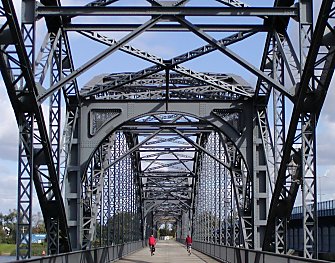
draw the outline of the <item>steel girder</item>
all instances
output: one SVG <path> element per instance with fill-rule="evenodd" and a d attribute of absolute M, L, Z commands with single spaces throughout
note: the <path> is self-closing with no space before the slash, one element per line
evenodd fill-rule
<path fill-rule="evenodd" d="M 102 246 L 138 240 L 141 238 L 140 234 L 141 210 L 138 196 L 139 190 L 136 173 L 133 167 L 133 161 L 129 155 L 118 162 L 114 161 L 127 152 L 128 144 L 126 139 L 127 135 L 123 133 L 118 133 L 109 137 L 98 149 L 95 153 L 85 174 L 83 188 L 83 233 L 82 248 L 87 249 L 93 246 Z M 114 166 L 109 164 L 114 162 Z"/>
<path fill-rule="evenodd" d="M 178 56 L 167 61 L 163 59 L 133 47 L 127 45 L 120 48 L 122 51 L 156 64 L 156 65 L 132 74 L 129 74 L 101 84 L 97 84 L 82 95 L 85 96 L 99 95 L 98 97 L 103 96 L 100 94 L 106 94 L 103 98 L 106 96 L 110 99 L 107 92 L 110 90 L 114 91 L 118 88 L 126 86 L 127 84 L 136 83 L 136 80 L 146 78 L 160 71 L 168 69 L 179 73 L 185 77 L 189 77 L 197 80 L 201 83 L 206 84 L 221 90 L 247 96 L 251 95 L 250 91 L 247 87 L 243 87 L 239 85 L 234 85 L 231 83 L 227 83 L 223 80 L 215 78 L 215 76 L 211 76 L 210 74 L 198 73 L 180 66 L 180 64 L 204 55 L 216 50 L 212 45 L 207 45 Z M 235 34 L 218 41 L 219 45 L 229 45 L 235 43 L 253 35 L 255 32 L 247 32 L 243 33 Z M 115 44 L 117 40 L 110 39 L 100 34 L 93 32 L 83 32 L 81 33 L 97 41 L 110 46 Z"/>
<path fill-rule="evenodd" d="M 273 192 L 273 185 L 275 184 L 281 159 L 285 137 L 285 97 L 277 91 L 273 91 L 273 100 L 274 140 L 269 132 L 269 126 L 267 114 L 267 110 L 263 105 L 267 104 L 271 93 L 271 87 L 265 82 L 259 79 L 256 88 L 255 95 L 261 100 L 258 107 L 258 124 L 261 130 L 264 149 L 267 167 L 268 178 L 270 183 L 271 192 Z M 284 69 L 288 72 L 290 83 L 294 87 L 299 80 L 300 70 L 300 64 L 285 29 L 289 21 L 282 21 L 282 26 L 281 30 L 272 32 L 268 34 L 262 61 L 261 65 L 261 69 L 269 75 L 277 79 L 280 83 L 284 84 Z M 286 226 L 287 218 L 278 216 L 276 219 L 276 223 L 274 231 L 274 250 L 278 253 L 286 253 Z M 275 4 L 281 4 L 279 0 Z M 284 197 L 287 194 L 283 192 Z"/>
<path fill-rule="evenodd" d="M 2 75 L 17 118 L 21 133 L 20 132 L 19 193 L 18 209 L 17 254 L 17 258 L 25 258 L 30 256 L 31 232 L 31 227 L 28 231 L 28 235 L 24 234 L 24 228 L 31 220 L 31 204 L 32 196 L 31 185 L 26 178 L 30 178 L 30 182 L 34 180 L 35 187 L 49 234 L 48 248 L 50 253 L 58 253 L 61 251 L 65 252 L 71 249 L 69 242 L 67 230 L 67 225 L 64 208 L 58 183 L 58 177 L 55 168 L 52 156 L 52 150 L 47 133 L 40 104 L 36 101 L 36 95 L 38 92 L 37 86 L 34 81 L 32 62 L 34 61 L 34 18 L 28 15 L 23 22 L 22 29 L 22 34 L 19 28 L 13 5 L 10 1 L 3 1 L 1 6 L 2 14 L 7 20 L 1 29 L 3 31 L 10 30 L 10 42 L 2 46 L 1 59 L 2 66 L 1 67 Z M 30 12 L 34 6 L 30 1 L 23 2 L 23 12 Z M 12 47 L 15 46 L 14 53 Z"/>
<path fill-rule="evenodd" d="M 146 103 L 122 102 L 118 101 L 117 106 L 105 101 L 94 101 L 86 101 L 81 109 L 81 116 L 80 121 L 82 126 L 89 127 L 89 130 L 94 130 L 90 127 L 96 127 L 93 133 L 88 134 L 83 131 L 81 135 L 81 142 L 84 147 L 81 153 L 83 160 L 81 164 L 84 164 L 94 150 L 107 134 L 111 132 L 111 127 L 117 127 L 125 125 L 125 128 L 132 129 L 134 133 L 137 131 L 131 128 L 133 123 L 127 126 L 126 122 L 139 116 L 157 113 L 165 111 L 165 103 L 160 101 L 147 101 Z M 209 101 L 204 104 L 200 102 L 190 102 L 183 104 L 175 101 L 169 103 L 170 112 L 182 112 L 189 116 L 198 116 L 210 122 L 224 131 L 227 136 L 237 144 L 243 145 L 245 143 L 240 134 L 241 127 L 238 126 L 240 121 L 243 125 L 243 120 L 238 117 L 251 112 L 250 108 L 251 104 L 246 103 L 242 104 L 238 102 L 231 101 L 227 102 L 215 102 Z M 167 124 L 155 122 L 152 122 L 151 127 L 168 126 Z M 221 109 L 223 116 L 215 115 L 216 110 Z M 137 121 L 136 126 L 141 126 L 146 127 Z M 188 122 L 189 130 L 192 126 L 192 123 Z M 185 146 L 182 150 L 188 150 Z M 242 118 L 247 119 L 248 115 Z M 117 111 L 117 115 L 113 114 Z M 182 125 L 186 125 L 185 121 Z M 182 129 L 186 132 L 188 130 Z M 89 118 L 84 116 L 90 116 Z"/>
<path fill-rule="evenodd" d="M 140 26 L 139 24 L 99 24 L 69 23 L 64 25 L 64 30 L 69 31 L 112 31 L 116 32 L 120 31 L 125 32 L 134 30 Z M 252 25 L 229 24 L 230 25 L 214 24 L 195 24 L 195 26 L 205 31 L 210 32 L 224 32 L 241 31 L 239 32 L 250 31 L 265 32 L 269 31 L 269 27 L 265 25 L 251 24 Z M 170 24 L 157 24 L 146 30 L 148 31 L 155 32 L 168 32 L 172 31 L 177 32 L 185 32 L 189 31 L 182 26 L 177 24 L 172 23 Z"/>
<path fill-rule="evenodd" d="M 278 7 L 274 8 L 258 7 L 257 8 L 249 7 L 226 8 L 222 7 L 181 7 L 163 6 L 141 7 L 88 7 L 90 6 L 82 7 L 55 7 L 37 6 L 36 10 L 37 16 L 69 16 L 73 15 L 78 16 L 99 16 L 103 15 L 118 16 L 155 16 L 159 15 L 168 16 L 258 16 L 263 17 L 267 16 L 290 17 L 295 17 L 298 15 L 298 11 L 296 7 Z"/>
<path fill-rule="evenodd" d="M 227 142 L 223 141 L 219 134 L 214 132 L 205 141 L 206 148 L 213 154 L 223 160 L 230 163 L 229 167 L 225 167 L 219 162 L 207 153 L 203 151 L 197 178 L 196 195 L 194 211 L 194 226 L 193 233 L 195 240 L 217 244 L 226 244 L 234 246 L 241 245 L 247 248 L 253 246 L 252 234 L 251 209 L 251 196 L 250 187 L 251 183 L 250 179 L 243 167 L 244 165 L 241 157 L 234 147 Z M 228 146 L 222 147 L 224 143 Z M 221 209 L 223 205 L 226 210 Z"/>
<path fill-rule="evenodd" d="M 116 43 L 116 44 L 111 46 L 92 59 L 87 62 L 82 66 L 78 69 L 73 71 L 68 75 L 57 83 L 44 92 L 38 99 L 42 101 L 49 96 L 54 92 L 64 86 L 64 84 L 65 84 L 74 80 L 80 75 L 109 55 L 114 52 L 123 45 L 125 44 L 137 36 L 148 28 L 155 24 L 160 20 L 160 16 L 158 16 L 148 21 L 132 32 L 127 35 L 121 40 Z"/>
<path fill-rule="evenodd" d="M 289 206 L 286 216 L 287 218 L 293 206 L 298 186 L 301 183 L 303 191 L 304 221 L 305 223 L 304 230 L 304 257 L 317 257 L 317 223 L 316 210 L 315 147 L 315 128 L 333 73 L 334 61 L 333 49 L 331 45 L 327 45 L 324 40 L 329 24 L 328 20 L 332 19 L 333 1 L 323 1 L 319 12 L 324 15 L 319 17 L 316 25 L 314 34 L 311 36 L 310 28 L 306 29 L 309 21 L 301 25 L 304 37 L 303 40 L 310 39 L 310 46 L 307 51 L 303 50 L 301 55 L 304 66 L 302 69 L 302 75 L 297 98 L 293 110 L 291 121 L 283 151 L 283 156 L 270 208 L 266 237 L 263 248 L 268 249 L 270 244 L 269 239 L 271 234 L 275 216 L 280 214 L 281 204 Z M 285 169 L 293 165 L 295 173 L 290 175 L 293 181 L 290 187 L 286 189 L 284 181 L 286 178 Z M 309 97 L 316 99 L 318 96 L 318 106 L 312 110 L 306 106 Z M 280 194 L 285 191 L 289 197 L 283 198 Z M 297 127 L 300 122 L 302 127 Z M 310 33 L 310 37 L 306 36 Z M 310 203 L 306 202 L 310 199 Z"/>

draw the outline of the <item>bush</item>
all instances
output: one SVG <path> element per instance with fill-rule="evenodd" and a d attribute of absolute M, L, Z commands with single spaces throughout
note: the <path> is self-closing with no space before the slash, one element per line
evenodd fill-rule
<path fill-rule="evenodd" d="M 45 243 L 41 243 L 43 244 L 32 244 L 32 256 L 40 256 L 42 255 L 42 251 L 45 251 L 46 253 L 47 249 L 47 244 Z"/>

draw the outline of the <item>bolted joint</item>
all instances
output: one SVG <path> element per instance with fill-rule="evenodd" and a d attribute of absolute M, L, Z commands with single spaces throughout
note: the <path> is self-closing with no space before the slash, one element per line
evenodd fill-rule
<path fill-rule="evenodd" d="M 303 112 L 306 113 L 316 113 L 317 109 L 318 109 L 318 105 L 322 102 L 321 99 L 320 93 L 316 91 L 312 91 L 307 93 L 304 99 L 303 108 Z"/>
<path fill-rule="evenodd" d="M 283 200 L 279 200 L 279 201 L 276 208 L 277 214 L 276 212 L 277 216 L 277 217 L 282 218 L 288 218 L 290 214 L 290 212 L 288 208 L 289 207 L 288 202 L 288 200 L 286 199 L 281 199 Z"/>
<path fill-rule="evenodd" d="M 29 92 L 25 91 L 17 91 L 16 95 L 19 101 L 19 106 L 21 111 L 27 113 L 35 112 L 34 111 L 34 107 L 31 106 L 35 104 L 35 99 L 33 95 Z"/>
<path fill-rule="evenodd" d="M 43 165 L 47 165 L 47 160 L 46 162 L 45 154 L 43 148 L 34 148 L 34 164 L 37 166 Z"/>

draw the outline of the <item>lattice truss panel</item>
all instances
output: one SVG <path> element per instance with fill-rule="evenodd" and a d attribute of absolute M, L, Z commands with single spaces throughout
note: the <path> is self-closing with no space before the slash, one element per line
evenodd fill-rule
<path fill-rule="evenodd" d="M 205 149 L 213 156 L 201 152 L 200 164 L 198 168 L 195 204 L 195 209 L 193 221 L 193 236 L 198 241 L 230 246 L 242 246 L 248 248 L 253 247 L 252 238 L 252 230 L 250 197 L 250 177 L 247 172 L 245 164 L 235 147 L 217 132 L 212 132 L 204 142 Z"/>
<path fill-rule="evenodd" d="M 139 188 L 138 175 L 134 163 L 133 155 L 125 155 L 129 149 L 130 142 L 125 133 L 118 132 L 106 138 L 93 155 L 84 178 L 82 195 L 83 205 L 83 248 L 94 246 L 96 247 L 114 244 L 121 244 L 127 242 L 135 241 L 141 239 L 141 213 L 139 195 Z"/>
<path fill-rule="evenodd" d="M 129 124 L 132 130 L 132 133 L 137 134 L 139 145 L 138 152 L 141 170 L 140 172 L 142 195 L 145 215 L 150 212 L 154 214 L 152 227 L 156 227 L 160 224 L 169 222 L 174 223 L 181 220 L 184 215 L 190 212 L 193 197 L 194 177 L 195 175 L 193 171 L 195 154 L 200 150 L 197 140 L 201 133 L 208 131 L 204 123 L 192 117 L 172 113 L 170 114 L 161 114 L 140 118 Z M 128 124 L 125 128 L 128 128 Z"/>

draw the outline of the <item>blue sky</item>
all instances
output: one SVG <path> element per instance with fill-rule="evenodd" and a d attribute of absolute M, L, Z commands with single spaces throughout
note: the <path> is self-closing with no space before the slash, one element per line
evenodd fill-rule
<path fill-rule="evenodd" d="M 18 131 L 14 115 L 1 80 L 0 99 L 0 107 L 2 111 L 0 118 L 1 123 L 0 132 L 0 212 L 6 212 L 10 209 L 16 208 L 17 170 L 17 157 Z M 333 158 L 335 149 L 335 117 L 333 104 L 335 96 L 335 91 L 331 87 L 319 121 L 317 143 L 317 151 L 318 175 L 320 176 L 322 200 L 330 199 L 335 197 L 334 189 L 335 185 L 332 173 L 335 167 L 335 163 Z M 170 58 L 206 44 L 203 40 L 190 33 L 181 35 L 176 33 L 146 33 L 130 42 L 131 45 L 166 59 Z M 232 73 L 242 76 L 249 83 L 254 84 L 256 79 L 252 74 L 219 52 L 215 51 L 208 55 L 186 63 L 182 65 L 197 71 Z M 78 78 L 80 86 L 88 82 L 93 76 L 106 73 L 140 70 L 151 65 L 151 64 L 121 52 L 116 52 Z M 76 33 L 69 33 L 75 67 L 79 67 L 89 59 L 105 49 L 106 47 Z M 263 51 L 263 42 L 266 35 L 261 33 L 256 35 L 245 41 L 234 45 L 230 48 L 254 65 L 258 67 Z M 273 1 L 265 0 L 244 1 L 251 6 L 271 6 Z M 39 21 L 38 28 L 37 41 L 41 42 L 45 33 L 43 21 Z M 191 0 L 192 5 L 206 5 L 210 3 L 217 6 L 216 1 Z M 137 5 L 146 2 L 138 0 L 122 0 L 120 4 Z M 74 5 L 79 5 L 88 1 L 63 0 L 63 4 Z M 243 18 L 221 18 L 228 23 L 238 23 Z M 105 34 L 119 40 L 124 34 L 119 33 L 111 34 Z M 210 34 L 217 39 L 225 37 L 228 33 Z M 75 21 L 79 22 L 91 20 L 95 22 L 96 18 L 82 18 Z M 118 22 L 126 21 L 124 17 L 115 18 Z M 135 18 L 136 22 L 141 23 L 145 18 Z M 38 210 L 38 203 L 34 201 L 34 211 Z M 320 1 L 321 0 L 314 2 L 317 11 Z M 15 3 L 18 7 L 20 1 L 16 0 Z M 295 28 L 290 28 L 290 32 L 294 32 Z M 127 20 L 128 23 L 133 21 Z"/>

